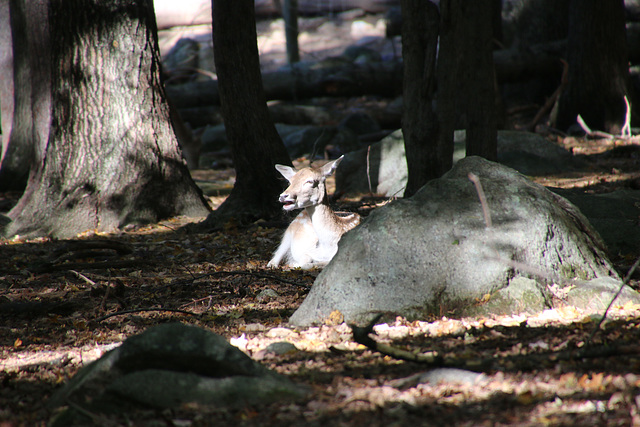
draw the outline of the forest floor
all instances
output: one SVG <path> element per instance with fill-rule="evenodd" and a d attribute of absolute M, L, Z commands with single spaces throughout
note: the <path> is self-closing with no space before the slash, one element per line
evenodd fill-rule
<path fill-rule="evenodd" d="M 290 425 L 355 425 L 378 426 L 405 425 L 625 425 L 640 425 L 640 305 L 613 306 L 600 330 L 596 331 L 601 314 L 586 313 L 569 306 L 532 315 L 497 316 L 489 318 L 465 318 L 435 317 L 412 322 L 402 318 L 375 328 L 378 340 L 411 351 L 435 351 L 467 361 L 477 361 L 485 375 L 477 382 L 417 383 L 412 376 L 429 370 L 422 364 L 395 360 L 354 343 L 349 326 L 329 318 L 323 326 L 296 329 L 286 322 L 308 293 L 318 272 L 265 268 L 283 231 L 260 222 L 244 229 L 230 222 L 223 230 L 197 234 L 183 234 L 181 226 L 201 219 L 176 218 L 152 225 L 131 228 L 110 234 L 88 232 L 68 240 L 0 240 L 0 427 L 45 425 L 53 414 L 45 406 L 46 400 L 83 366 L 149 326 L 176 321 L 196 325 L 224 336 L 254 359 L 312 390 L 308 396 L 298 401 L 227 410 L 192 405 L 165 411 L 144 410 L 118 415 L 89 414 L 96 425 L 159 425 L 182 426 L 219 425 L 277 426 Z M 589 192 L 607 192 L 622 188 L 640 188 L 640 146 L 630 141 L 558 138 L 554 141 L 587 160 L 585 169 L 555 176 L 531 177 L 546 186 L 582 189 Z M 212 207 L 218 206 L 233 183 L 233 170 L 196 170 L 193 177 L 201 184 L 220 189 L 220 196 L 210 197 Z M 640 253 L 610 254 L 622 277 Z M 338 202 L 365 215 L 374 207 L 366 198 Z M 297 349 L 280 355 L 266 350 L 268 344 L 284 341 L 294 344 Z M 20 194 L 0 194 L 0 211 L 8 211 Z M 638 273 L 629 283 L 639 290 Z M 593 349 L 576 357 L 577 350 Z"/>
<path fill-rule="evenodd" d="M 457 319 L 443 317 L 411 321 L 400 318 L 390 324 L 376 326 L 377 339 L 411 351 L 433 350 L 468 361 L 477 361 L 486 375 L 479 383 L 414 384 L 409 376 L 429 370 L 423 365 L 395 360 L 354 343 L 348 325 L 328 320 L 326 325 L 302 329 L 289 326 L 286 321 L 303 300 L 319 271 L 265 269 L 283 230 L 255 224 L 245 229 L 228 223 L 224 230 L 200 234 L 184 234 L 179 228 L 194 219 L 177 218 L 153 225 L 132 228 L 113 234 L 89 232 L 69 240 L 2 240 L 0 248 L 0 426 L 44 425 L 52 414 L 43 406 L 51 394 L 88 362 L 154 324 L 177 321 L 196 325 L 224 336 L 256 360 L 312 389 L 309 396 L 299 401 L 229 410 L 190 406 L 166 411 L 145 410 L 118 416 L 94 415 L 94 424 L 109 425 L 384 425 L 434 424 L 441 425 L 640 425 L 640 306 L 614 306 L 601 330 L 592 337 L 600 316 L 568 307 L 527 316 L 523 315 Z M 589 159 L 589 167 L 580 174 L 533 178 L 548 185 L 597 192 L 638 186 L 640 147 L 624 142 L 565 139 L 575 153 Z M 228 183 L 234 172 L 197 171 L 196 178 Z M 281 355 L 264 350 L 270 343 L 282 341 L 293 343 L 298 349 Z M 611 254 L 622 275 L 639 254 Z M 575 351 L 591 346 L 597 354 L 584 358 L 575 358 Z M 16 194 L 2 195 L 5 203 L 15 202 Z M 210 198 L 214 206 L 224 201 L 224 196 Z M 362 202 L 359 209 L 364 215 L 371 206 Z"/>

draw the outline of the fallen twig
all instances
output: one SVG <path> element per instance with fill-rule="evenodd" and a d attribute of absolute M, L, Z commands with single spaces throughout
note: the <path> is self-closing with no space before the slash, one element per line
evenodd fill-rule
<path fill-rule="evenodd" d="M 68 271 L 80 278 L 90 285 L 95 287 L 96 285 L 96 283 L 84 275 L 74 270 L 70 270 Z"/>
<path fill-rule="evenodd" d="M 577 122 L 580 126 L 585 132 L 587 136 L 611 139 L 617 138 L 629 140 L 635 138 L 631 133 L 631 106 L 628 100 L 627 96 L 624 96 L 624 101 L 626 106 L 625 121 L 621 130 L 620 135 L 613 135 L 606 132 L 600 131 L 592 131 L 580 115 L 577 116 Z"/>
<path fill-rule="evenodd" d="M 427 364 L 435 366 L 442 366 L 442 359 L 436 352 L 418 353 L 411 352 L 384 344 L 379 343 L 371 338 L 368 334 L 375 333 L 372 328 L 381 318 L 383 314 L 378 314 L 370 323 L 363 327 L 358 327 L 357 325 L 349 324 L 352 330 L 354 341 L 367 347 L 372 350 L 395 358 L 401 360 Z"/>
<path fill-rule="evenodd" d="M 631 123 L 630 125 L 631 119 L 631 107 L 629 102 L 627 96 L 624 96 L 624 99 L 626 107 L 625 122 L 623 127 L 621 131 L 621 135 L 626 138 L 631 138 Z"/>
<path fill-rule="evenodd" d="M 595 131 L 591 130 L 579 113 L 577 117 L 577 122 L 589 138 L 590 137 L 596 137 L 610 139 L 614 138 L 615 137 L 611 134 L 601 131 Z"/>
<path fill-rule="evenodd" d="M 100 270 L 126 268 L 138 268 L 142 266 L 151 264 L 151 262 L 141 259 L 137 259 L 133 260 L 119 260 L 95 262 L 74 262 L 58 264 L 52 264 L 48 262 L 41 264 L 34 268 L 29 269 L 35 273 L 45 273 L 63 270 Z"/>
<path fill-rule="evenodd" d="M 197 280 L 208 277 L 221 276 L 244 275 L 273 280 L 292 285 L 307 289 L 309 288 L 309 285 L 304 284 L 284 279 L 274 275 L 265 274 L 248 271 L 240 270 L 234 270 L 232 271 L 218 271 L 195 276 L 188 280 L 182 279 L 171 283 L 165 286 L 171 286 L 185 282 L 189 282 Z"/>
<path fill-rule="evenodd" d="M 108 314 L 95 319 L 93 320 L 96 322 L 100 322 L 109 318 L 121 315 L 143 312 L 169 312 L 182 314 L 194 316 L 199 316 L 199 314 L 179 309 L 165 308 L 140 308 L 136 309 L 132 309 L 120 311 Z"/>

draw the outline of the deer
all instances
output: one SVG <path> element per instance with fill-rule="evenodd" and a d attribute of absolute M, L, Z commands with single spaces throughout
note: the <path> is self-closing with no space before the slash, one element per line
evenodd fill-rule
<path fill-rule="evenodd" d="M 279 197 L 279 202 L 283 204 L 283 211 L 291 211 L 297 209 L 303 209 L 290 224 L 284 233 L 280 245 L 266 267 L 276 268 L 284 261 L 288 267 L 307 269 L 324 267 L 334 256 L 338 249 L 338 243 L 343 234 L 357 226 L 361 220 L 360 214 L 352 213 L 334 212 L 329 205 L 326 187 L 326 179 L 333 174 L 344 155 L 320 167 L 306 167 L 297 171 L 289 166 L 276 164 L 275 168 L 290 184 Z"/>

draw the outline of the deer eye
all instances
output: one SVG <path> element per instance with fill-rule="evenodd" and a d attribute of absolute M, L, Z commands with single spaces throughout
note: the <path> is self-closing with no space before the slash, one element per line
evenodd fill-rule
<path fill-rule="evenodd" d="M 317 187 L 318 183 L 318 181 L 316 180 L 308 180 L 304 183 L 313 187 Z"/>

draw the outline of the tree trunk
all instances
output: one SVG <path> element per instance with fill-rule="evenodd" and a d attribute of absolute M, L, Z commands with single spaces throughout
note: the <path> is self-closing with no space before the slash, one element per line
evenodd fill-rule
<path fill-rule="evenodd" d="M 609 0 L 605 2 L 598 0 L 574 0 L 570 2 L 569 23 L 569 34 L 567 48 L 567 59 L 569 66 L 569 72 L 567 88 L 561 96 L 558 108 L 556 126 L 561 129 L 566 129 L 575 123 L 578 113 L 592 129 L 603 130 L 610 133 L 619 134 L 624 123 L 626 111 L 624 96 L 631 98 L 628 68 L 628 58 L 625 29 L 623 0 Z"/>
<path fill-rule="evenodd" d="M 298 42 L 299 31 L 298 30 L 298 0 L 284 0 L 282 5 L 284 22 L 285 26 L 285 31 L 287 54 L 288 63 L 291 65 L 300 61 L 299 47 Z"/>
<path fill-rule="evenodd" d="M 441 144 L 452 144 L 454 129 L 466 129 L 466 154 L 481 156 L 489 160 L 497 160 L 497 143 L 495 81 L 492 52 L 492 8 L 495 3 L 491 0 L 444 0 L 440 2 L 441 22 L 440 52 L 438 64 L 438 111 L 442 128 L 440 135 L 444 140 Z"/>
<path fill-rule="evenodd" d="M 26 190 L 16 207 L 8 214 L 14 221 L 8 226 L 7 235 L 69 237 L 86 230 L 108 231 L 133 223 L 147 223 L 177 215 L 204 216 L 208 211 L 204 198 L 193 182 L 182 158 L 169 119 L 169 113 L 160 81 L 158 49 L 152 3 L 146 0 L 50 0 L 48 5 L 51 46 L 51 72 L 45 83 L 51 82 L 52 114 L 50 118 L 51 130 L 39 160 L 32 168 Z"/>
<path fill-rule="evenodd" d="M 0 93 L 2 108 L 3 131 L 2 136 L 2 153 L 0 165 L 0 190 L 24 190 L 31 166 L 43 152 L 49 133 L 51 110 L 50 73 L 47 5 L 43 2 L 29 2 L 21 0 L 2 1 L 2 7 L 9 10 L 2 11 L 2 39 L 0 43 L 2 54 L 2 75 L 7 77 L 1 79 Z"/>
<path fill-rule="evenodd" d="M 253 0 L 213 0 L 213 30 L 214 56 L 219 82 L 219 91 L 226 132 L 231 149 L 236 172 L 236 182 L 231 193 L 224 203 L 207 218 L 206 224 L 214 226 L 222 219 L 233 217 L 242 222 L 272 217 L 282 211 L 277 198 L 283 187 L 279 175 L 274 166 L 277 163 L 290 165 L 291 163 L 285 148 L 269 116 L 260 73 Z"/>
<path fill-rule="evenodd" d="M 438 120 L 432 105 L 436 87 L 436 60 L 438 36 L 439 13 L 436 5 L 430 1 L 418 0 L 402 0 L 402 52 L 404 65 L 403 90 L 403 100 L 404 104 L 402 125 L 408 170 L 407 186 L 404 193 L 405 197 L 411 196 L 428 181 L 439 177 L 452 167 L 453 143 L 446 143 L 438 138 Z"/>

